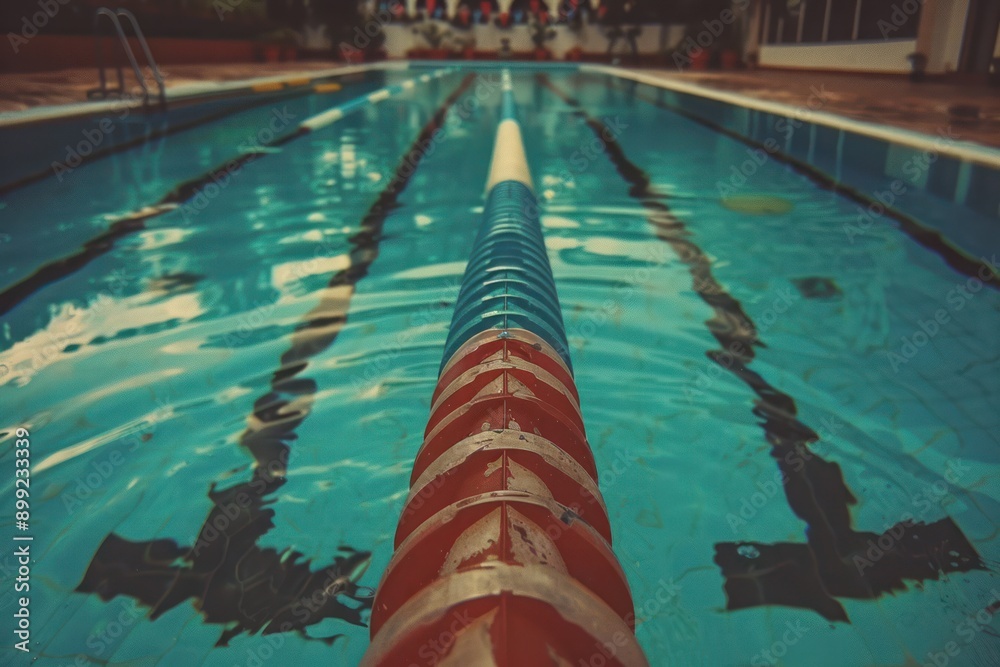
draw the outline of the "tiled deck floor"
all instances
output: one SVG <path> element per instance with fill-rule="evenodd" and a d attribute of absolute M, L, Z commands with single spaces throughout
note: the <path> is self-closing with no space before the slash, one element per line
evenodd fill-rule
<path fill-rule="evenodd" d="M 98 87 L 98 76 L 95 68 L 11 74 L 0 74 L 0 112 L 16 111 L 36 106 L 61 104 L 86 101 L 86 90 Z M 305 73 L 338 67 L 341 63 L 322 61 L 303 61 L 284 63 L 255 63 L 192 65 L 165 65 L 160 67 L 167 89 L 211 80 L 222 81 L 233 81 L 285 74 Z M 129 75 L 125 83 L 135 80 Z"/>
<path fill-rule="evenodd" d="M 910 82 L 906 76 L 865 76 L 833 73 L 762 70 L 743 72 L 683 73 L 655 69 L 654 74 L 667 78 L 678 77 L 697 84 L 768 100 L 799 106 L 806 106 L 815 89 L 822 90 L 829 99 L 820 110 L 856 119 L 886 124 L 934 135 L 950 126 L 962 139 L 1000 148 L 1000 88 L 978 83 Z M 978 108 L 978 119 L 962 115 L 963 107 Z"/>

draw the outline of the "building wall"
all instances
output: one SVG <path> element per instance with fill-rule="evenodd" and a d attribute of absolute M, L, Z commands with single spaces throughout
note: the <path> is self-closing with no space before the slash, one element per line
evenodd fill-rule
<path fill-rule="evenodd" d="M 907 34 L 889 29 L 883 33 L 887 39 L 871 39 L 846 42 L 840 41 L 785 44 L 760 43 L 758 61 L 762 66 L 895 73 L 908 73 L 911 68 L 906 56 L 919 51 L 928 57 L 927 70 L 931 74 L 953 72 L 958 68 L 969 9 L 970 0 L 921 0 L 922 7 L 917 38 L 912 38 L 914 24 L 905 25 Z M 806 0 L 807 3 L 825 3 L 824 0 Z M 761 2 L 756 7 L 757 11 L 765 13 Z M 903 19 L 897 26 L 903 27 L 907 20 Z"/>
<path fill-rule="evenodd" d="M 509 39 L 513 51 L 524 52 L 534 50 L 529 27 L 521 25 L 502 30 L 490 25 L 475 25 L 471 30 L 457 31 L 445 23 L 440 23 L 441 30 L 450 30 L 457 39 L 475 38 L 475 49 L 486 51 L 499 51 L 502 39 Z M 586 25 L 576 32 L 567 27 L 560 25 L 553 27 L 557 37 L 547 43 L 547 48 L 551 50 L 557 58 L 562 58 L 568 50 L 578 45 L 585 52 L 606 52 L 609 43 L 604 35 L 605 27 L 597 25 Z M 639 51 L 644 54 L 654 54 L 679 42 L 684 33 L 683 26 L 660 26 L 646 25 L 637 40 Z M 385 47 L 390 58 L 403 58 L 410 49 L 428 47 L 422 37 L 413 33 L 412 25 L 390 24 L 384 27 L 386 38 Z M 615 53 L 627 53 L 627 45 L 620 39 Z"/>
<path fill-rule="evenodd" d="M 892 40 L 883 42 L 857 42 L 830 44 L 761 45 L 759 53 L 759 65 L 764 66 L 787 68 L 854 70 L 893 73 L 907 73 L 911 68 L 905 56 L 916 51 L 916 40 Z"/>
<path fill-rule="evenodd" d="M 928 72 L 937 73 L 953 72 L 957 70 L 960 59 L 970 0 L 935 0 L 937 6 L 932 19 L 933 23 L 930 28 L 930 43 L 926 50 L 928 58 Z"/>

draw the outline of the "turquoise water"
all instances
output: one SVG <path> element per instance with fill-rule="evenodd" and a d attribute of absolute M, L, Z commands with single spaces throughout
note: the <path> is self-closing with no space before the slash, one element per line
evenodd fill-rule
<path fill-rule="evenodd" d="M 987 665 L 1000 663 L 998 426 L 1000 298 L 993 284 L 972 283 L 885 220 L 850 240 L 842 227 L 857 218 L 857 206 L 776 161 L 765 162 L 733 201 L 721 202 L 716 183 L 747 155 L 745 145 L 635 96 L 612 80 L 553 70 L 550 84 L 581 102 L 576 109 L 530 71 L 517 71 L 515 88 L 585 418 L 614 532 L 614 548 L 629 578 L 639 617 L 637 635 L 653 665 L 923 665 Z M 276 148 L 248 164 L 200 208 L 182 207 L 153 216 L 90 261 L 23 298 L 3 316 L 0 367 L 3 497 L 13 499 L 14 430 L 31 430 L 32 650 L 37 664 L 356 664 L 368 644 L 367 628 L 353 624 L 386 566 L 414 455 L 420 444 L 454 303 L 478 220 L 499 108 L 499 72 L 481 72 L 451 108 L 438 140 L 425 151 L 395 203 L 372 210 L 411 144 L 466 74 L 448 74 Z M 179 184 L 225 163 L 284 107 L 295 123 L 364 92 L 415 76 L 397 72 L 329 94 L 268 105 L 82 166 L 60 182 L 50 178 L 3 195 L 0 289 L 8 289 L 51 261 L 73 254 L 121 217 L 156 203 Z M 218 499 L 251 483 L 255 452 L 287 446 L 287 478 L 256 512 L 263 525 L 229 532 L 225 542 L 255 555 L 231 566 L 209 553 L 193 567 L 181 557 L 225 505 Z M 348 586 L 331 612 L 310 616 L 303 633 L 261 634 L 238 625 L 294 606 L 288 549 L 315 572 L 341 559 L 357 586 Z M 109 535 L 145 546 L 118 558 L 160 575 L 127 582 L 128 567 L 106 575 L 133 592 L 111 598 L 79 591 Z M 735 304 L 762 341 L 747 364 L 709 359 L 728 334 L 705 324 Z M 843 593 L 844 578 L 816 566 L 837 544 L 871 563 L 853 561 L 866 588 Z M 806 446 L 810 463 L 781 480 L 774 441 Z M 580 110 L 613 129 L 618 156 L 601 146 Z M 886 533 L 895 556 L 857 548 Z M 4 570 L 3 617 L 15 609 L 9 570 Z M 649 176 L 645 193 L 636 188 L 626 163 Z M 893 529 L 908 516 L 930 528 Z M 5 642 L 4 661 L 26 659 Z M 16 533 L 11 512 L 3 513 L 5 533 Z"/>

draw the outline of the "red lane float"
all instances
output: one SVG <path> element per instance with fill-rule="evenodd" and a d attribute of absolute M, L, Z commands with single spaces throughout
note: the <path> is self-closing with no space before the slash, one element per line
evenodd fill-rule
<path fill-rule="evenodd" d="M 434 396 L 424 444 L 416 458 L 410 491 L 397 529 L 394 556 L 381 581 L 371 614 L 372 645 L 363 664 L 398 667 L 417 665 L 598 665 L 647 665 L 635 640 L 633 603 L 625 575 L 611 549 L 611 528 L 584 433 L 577 394 L 571 375 L 553 348 L 534 334 L 521 330 L 483 332 L 461 347 L 443 367 Z"/>

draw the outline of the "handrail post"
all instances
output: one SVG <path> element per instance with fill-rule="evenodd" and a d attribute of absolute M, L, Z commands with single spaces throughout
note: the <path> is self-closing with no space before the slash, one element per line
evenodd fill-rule
<path fill-rule="evenodd" d="M 145 56 L 147 64 L 158 87 L 159 91 L 159 96 L 161 105 L 165 105 L 166 101 L 165 96 L 165 86 L 160 72 L 150 50 L 147 42 L 136 18 L 132 12 L 123 8 L 118 8 L 117 14 L 126 18 L 130 22 Z"/>
<path fill-rule="evenodd" d="M 100 30 L 100 16 L 106 16 L 111 23 L 117 35 L 143 93 L 143 104 L 149 104 L 149 90 L 144 72 L 139 65 L 120 20 L 119 15 L 129 21 L 145 57 L 148 66 L 157 85 L 160 104 L 165 107 L 166 101 L 164 81 L 137 20 L 133 13 L 126 9 L 120 8 L 114 11 L 106 7 L 101 7 L 96 10 L 94 21 L 96 56 L 99 73 L 100 88 L 88 91 L 88 96 L 100 93 L 105 99 L 110 92 L 117 92 L 124 96 L 126 92 L 122 67 L 116 63 L 118 78 L 118 91 L 109 90 L 105 71 L 103 47 L 103 37 Z"/>

